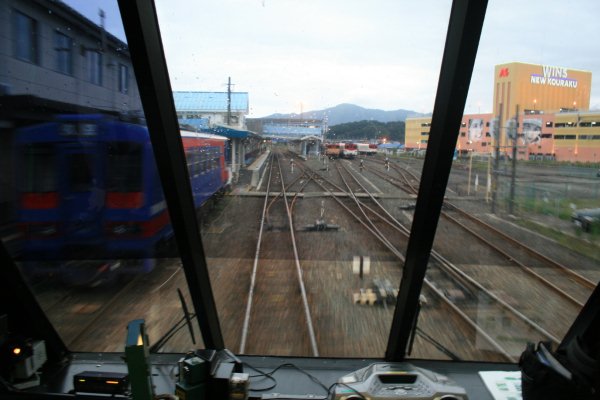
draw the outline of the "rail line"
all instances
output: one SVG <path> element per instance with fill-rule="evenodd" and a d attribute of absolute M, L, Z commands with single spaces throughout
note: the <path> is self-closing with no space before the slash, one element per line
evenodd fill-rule
<path fill-rule="evenodd" d="M 479 293 L 484 293 L 496 302 L 502 305 L 503 308 L 509 311 L 532 328 L 540 333 L 545 337 L 556 343 L 560 343 L 558 339 L 514 308 L 506 302 L 461 271 L 455 266 L 435 251 L 432 251 L 432 257 L 443 267 L 444 271 L 452 276 L 454 281 L 459 282 L 461 286 L 473 285 Z M 391 221 L 398 229 L 401 233 L 408 237 L 410 231 L 405 227 L 396 219 L 388 213 L 385 209 L 376 199 L 371 198 L 387 216 L 387 218 L 378 217 L 385 222 Z M 375 215 L 379 215 L 374 210 L 370 210 Z M 366 188 L 362 189 L 366 191 Z"/>
<path fill-rule="evenodd" d="M 479 335 L 485 339 L 496 351 L 506 359 L 515 362 L 515 358 L 508 353 L 501 344 L 500 344 L 486 332 L 475 322 L 475 318 L 464 311 L 448 298 L 431 280 L 426 278 L 424 281 L 426 288 L 449 307 L 465 323 Z M 409 231 L 382 206 L 348 169 L 344 164 L 343 168 L 352 178 L 356 184 L 360 186 L 364 191 L 370 195 L 372 201 L 384 212 L 385 217 L 370 208 L 371 213 L 375 215 L 381 220 L 385 222 L 390 220 L 396 223 L 398 227 L 405 228 L 399 231 L 408 239 Z M 464 278 L 454 274 L 451 278 L 447 279 L 446 285 L 451 284 L 461 287 L 465 286 Z M 445 259 L 443 263 L 446 267 L 450 265 Z M 342 177 L 349 191 L 351 191 L 350 187 Z M 405 258 L 403 256 L 399 258 L 404 262 Z M 386 236 L 381 239 L 387 241 Z M 487 289 L 481 288 L 485 292 L 487 293 Z M 365 215 L 367 219 L 372 220 Z"/>
<path fill-rule="evenodd" d="M 248 344 L 248 338 L 250 330 L 250 321 L 253 314 L 257 312 L 253 306 L 255 302 L 254 298 L 257 291 L 258 271 L 258 267 L 261 260 L 261 252 L 263 244 L 265 227 L 265 223 L 267 216 L 273 205 L 278 198 L 282 199 L 285 206 L 286 219 L 289 227 L 290 235 L 290 241 L 294 256 L 294 271 L 296 278 L 296 283 L 300 292 L 303 318 L 305 320 L 312 356 L 318 356 L 319 352 L 307 295 L 296 243 L 292 213 L 280 163 L 278 155 L 273 155 L 270 160 L 269 177 L 265 197 L 256 248 L 246 309 L 240 342 L 240 354 L 244 354 L 247 350 Z M 271 183 L 274 177 L 272 172 L 275 168 L 281 181 L 281 190 L 278 196 L 269 203 L 269 199 L 271 191 Z M 286 312 L 290 312 L 289 301 L 287 301 L 281 306 L 286 308 Z M 298 177 L 292 182 L 296 182 L 302 177 Z M 286 273 L 281 270 L 277 273 Z M 285 283 L 291 285 L 289 281 Z"/>
<path fill-rule="evenodd" d="M 596 284 L 587 278 L 518 241 L 496 228 L 463 210 L 446 200 L 444 203 L 446 210 L 451 209 L 478 226 L 500 237 L 500 242 L 507 242 L 519 251 L 524 252 L 543 263 L 542 267 L 534 268 L 527 266 L 525 262 L 520 261 L 514 250 L 510 253 L 496 245 L 497 241 L 490 240 L 454 217 L 447 211 L 442 211 L 442 216 L 463 229 L 506 259 L 518 266 L 524 271 L 558 294 L 570 303 L 581 308 Z M 385 179 L 391 184 L 411 193 L 417 194 L 417 190 L 404 173 L 409 174 L 417 183 L 419 178 L 409 170 L 402 171 L 395 163 L 391 163 L 391 167 L 400 173 L 405 182 L 398 184 L 394 178 L 387 177 L 379 171 L 371 169 L 370 170 Z M 548 266 L 557 271 L 571 281 L 578 285 L 576 288 L 570 288 L 571 292 L 580 296 L 579 300 L 558 285 L 565 286 L 564 279 L 560 279 L 560 283 L 555 283 L 543 275 L 542 271 L 546 271 Z"/>
<path fill-rule="evenodd" d="M 115 295 L 111 296 L 109 300 L 103 302 L 101 308 L 95 312 L 93 317 L 82 326 L 79 323 L 78 327 L 80 328 L 78 333 L 68 341 L 67 346 L 70 348 L 76 348 L 80 341 L 85 340 L 96 325 L 98 323 L 102 323 L 104 315 L 113 311 L 113 305 L 118 304 L 118 301 L 134 287 L 141 278 L 141 275 L 137 275 L 124 285 Z"/>
<path fill-rule="evenodd" d="M 174 265 L 170 268 L 166 265 L 169 260 L 158 260 L 159 264 L 149 273 L 138 274 L 125 281 L 86 290 L 82 288 L 67 290 L 74 295 L 62 299 L 61 303 L 47 304 L 47 313 L 50 319 L 55 325 L 68 348 L 78 351 L 85 351 L 94 346 L 105 346 L 109 342 L 109 347 L 104 347 L 106 351 L 118 351 L 118 347 L 111 347 L 118 343 L 112 336 L 120 335 L 120 331 L 111 328 L 111 321 L 116 323 L 140 317 L 140 310 L 130 306 L 134 304 L 144 304 L 140 298 L 145 292 L 139 288 L 155 287 L 167 282 L 171 290 L 178 284 L 169 278 L 182 267 Z M 160 321 L 168 325 L 171 320 L 175 321 L 178 318 L 174 315 L 169 315 Z M 112 337 L 109 341 L 105 340 L 107 335 Z"/>
<path fill-rule="evenodd" d="M 515 357 L 511 355 L 476 323 L 474 322 L 472 317 L 467 316 L 459 307 L 454 304 L 445 296 L 441 292 L 433 283 L 426 279 L 425 283 L 429 290 L 436 294 L 443 302 L 448 303 L 451 308 L 474 330 L 495 349 L 505 360 L 515 361 Z M 368 210 L 374 214 L 379 215 L 376 211 L 365 205 L 353 195 L 349 193 L 357 205 L 363 209 L 361 213 L 365 219 L 370 221 L 369 225 L 356 213 L 352 211 L 339 199 L 334 196 L 333 198 L 362 224 L 383 244 L 395 255 L 402 261 L 404 261 L 404 255 L 399 251 L 380 233 L 378 229 L 373 229 L 372 223 L 366 214 L 364 210 Z M 557 342 L 559 341 L 532 321 L 504 302 L 492 293 L 488 293 L 488 297 L 502 306 L 518 317 L 533 329 L 540 332 L 545 337 Z M 380 216 L 381 219 L 397 229 L 403 225 L 385 211 L 386 214 L 396 222 L 391 224 L 388 219 Z M 337 190 L 344 192 L 344 190 L 327 179 L 322 176 L 320 177 L 331 185 Z M 438 260 L 446 264 L 450 263 L 439 256 Z M 488 291 L 479 285 L 479 291 L 487 293 Z M 404 228 L 403 234 L 408 238 L 408 230 Z M 453 274 L 459 278 L 468 281 L 464 276 Z M 331 190 L 320 184 L 324 190 L 332 193 Z M 364 189 L 367 194 L 368 190 Z M 383 210 L 385 210 L 380 204 Z M 372 197 L 375 202 L 376 200 Z"/>

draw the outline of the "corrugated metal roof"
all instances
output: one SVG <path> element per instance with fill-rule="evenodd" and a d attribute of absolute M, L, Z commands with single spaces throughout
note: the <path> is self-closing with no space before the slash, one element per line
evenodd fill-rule
<path fill-rule="evenodd" d="M 204 92 L 182 91 L 174 91 L 173 93 L 176 111 L 217 112 L 227 112 L 227 92 Z M 249 98 L 247 92 L 231 92 L 231 111 L 249 113 Z"/>

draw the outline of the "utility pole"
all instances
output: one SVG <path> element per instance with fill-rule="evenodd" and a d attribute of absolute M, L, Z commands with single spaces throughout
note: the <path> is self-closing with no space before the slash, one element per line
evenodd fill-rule
<path fill-rule="evenodd" d="M 105 19 L 106 15 L 104 10 L 103 9 L 99 9 L 100 24 L 101 42 L 100 47 L 100 52 L 104 53 L 106 50 L 106 36 L 105 23 Z"/>
<path fill-rule="evenodd" d="M 494 152 L 495 156 L 493 170 L 492 183 L 491 187 L 492 195 L 492 204 L 491 211 L 493 214 L 496 212 L 496 208 L 498 185 L 498 180 L 500 149 L 500 139 L 502 135 L 501 131 L 503 118 L 503 104 L 500 102 L 499 107 L 500 111 L 497 123 L 497 128 L 495 125 L 494 130 L 496 134 L 494 135 L 495 145 Z"/>
<path fill-rule="evenodd" d="M 227 92 L 227 123 L 228 127 L 230 125 L 231 115 L 231 79 L 232 78 L 228 77 Z"/>
<path fill-rule="evenodd" d="M 511 180 L 510 193 L 509 210 L 509 214 L 513 214 L 514 210 L 515 187 L 516 173 L 516 164 L 517 150 L 518 122 L 519 110 L 519 106 L 517 103 L 516 107 L 515 122 L 514 134 L 512 140 L 512 163 Z"/>

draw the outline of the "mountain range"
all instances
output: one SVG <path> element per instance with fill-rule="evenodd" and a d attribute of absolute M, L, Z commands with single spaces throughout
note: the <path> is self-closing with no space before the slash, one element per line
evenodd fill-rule
<path fill-rule="evenodd" d="M 304 112 L 300 115 L 295 113 L 287 114 L 276 113 L 262 118 L 285 119 L 295 119 L 299 118 L 314 119 L 324 119 L 327 115 L 328 125 L 331 126 L 346 123 L 367 120 L 383 122 L 405 121 L 406 117 L 416 117 L 428 115 L 426 114 L 418 113 L 414 111 L 401 109 L 389 111 L 377 109 L 368 109 L 352 104 L 343 103 L 339 105 L 321 110 L 316 110 Z"/>

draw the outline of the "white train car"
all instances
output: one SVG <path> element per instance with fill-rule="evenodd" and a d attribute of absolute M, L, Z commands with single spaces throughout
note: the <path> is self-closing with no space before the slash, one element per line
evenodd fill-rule
<path fill-rule="evenodd" d="M 377 153 L 377 146 L 376 144 L 358 143 L 357 146 L 358 154 L 365 155 L 373 155 Z"/>

